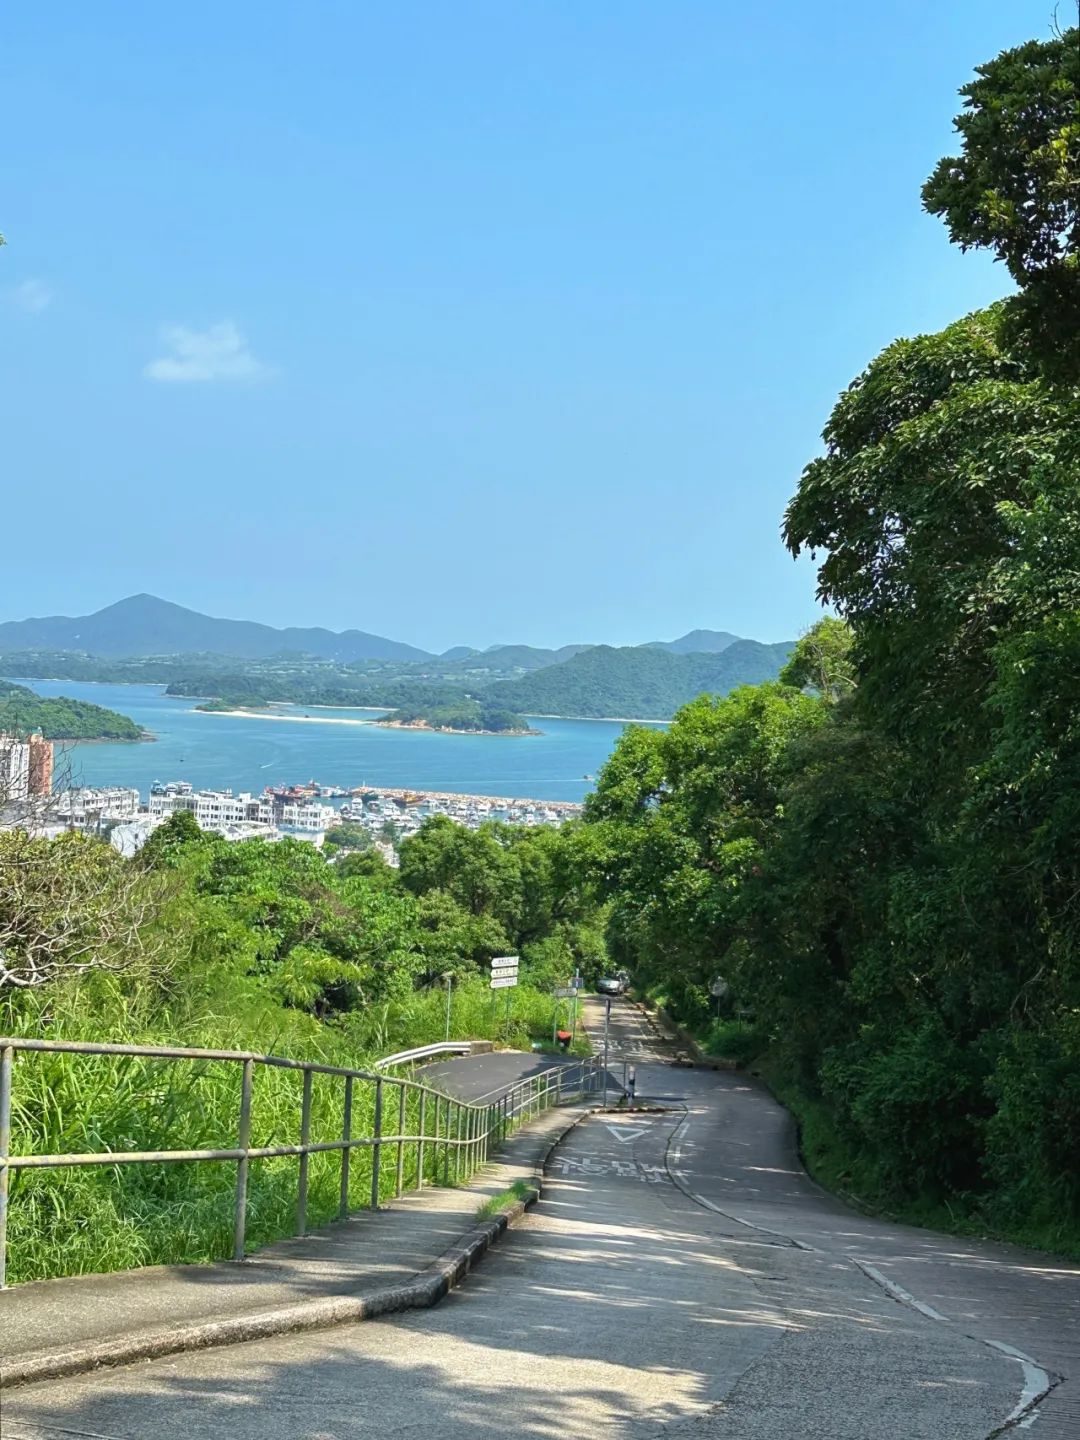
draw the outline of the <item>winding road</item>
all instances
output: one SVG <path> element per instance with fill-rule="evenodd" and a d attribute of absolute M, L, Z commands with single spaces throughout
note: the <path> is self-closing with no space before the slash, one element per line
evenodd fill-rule
<path fill-rule="evenodd" d="M 544 1196 L 470 1279 L 437 1308 L 350 1327 L 175 1358 L 16 1391 L 4 1399 L 3 1439 L 191 1440 L 227 1436 L 242 1440 L 356 1440 L 360 1437 L 524 1437 L 528 1440 L 686 1436 L 708 1440 L 978 1440 L 1016 1430 L 1046 1440 L 1080 1437 L 1080 1270 L 1004 1246 L 962 1241 L 862 1217 L 815 1187 L 797 1161 L 790 1119 L 765 1091 L 739 1075 L 672 1066 L 671 1052 L 640 1012 L 621 1000 L 612 1007 L 612 1075 L 621 1081 L 623 1060 L 636 1065 L 639 1110 L 592 1115 L 568 1135 L 549 1160 Z M 498 1089 L 548 1059 L 496 1055 L 439 1066 L 439 1083 L 473 1097 Z M 590 1001 L 589 1028 L 598 1031 L 600 1004 Z"/>

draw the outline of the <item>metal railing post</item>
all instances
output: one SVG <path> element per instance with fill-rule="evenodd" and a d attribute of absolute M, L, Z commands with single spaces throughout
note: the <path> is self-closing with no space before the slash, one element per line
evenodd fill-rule
<path fill-rule="evenodd" d="M 378 1210 L 379 1206 L 380 1171 L 383 1099 L 383 1081 L 378 1078 L 375 1082 L 375 1091 L 372 1154 L 371 1209 Z"/>
<path fill-rule="evenodd" d="M 455 1183 L 459 1183 L 461 1178 L 462 1145 L 464 1130 L 464 1117 L 465 1113 L 463 1107 L 459 1104 L 457 1110 L 456 1140 L 455 1151 Z"/>
<path fill-rule="evenodd" d="M 451 1149 L 450 1142 L 452 1119 L 451 1101 L 447 1096 L 442 1099 L 443 1123 L 443 1149 L 442 1164 L 443 1174 L 443 1185 L 447 1187 L 450 1183 L 450 1161 Z"/>
<path fill-rule="evenodd" d="M 7 1220 L 10 1170 L 7 1163 L 10 1154 L 11 1134 L 11 1099 L 13 1060 L 13 1048 L 6 1045 L 0 1052 L 0 1290 L 6 1288 L 7 1232 Z"/>
<path fill-rule="evenodd" d="M 339 1218 L 345 1219 L 349 1212 L 349 1193 L 351 1148 L 348 1142 L 351 1140 L 353 1094 L 353 1076 L 349 1075 L 345 1077 L 344 1094 L 342 1138 L 344 1145 L 342 1150 L 339 1205 Z"/>
<path fill-rule="evenodd" d="M 246 1230 L 246 1207 L 250 1161 L 247 1153 L 250 1147 L 251 1113 L 254 1066 L 254 1060 L 250 1058 L 243 1061 L 241 1095 L 238 1129 L 238 1149 L 244 1152 L 238 1160 L 235 1205 L 233 1258 L 236 1262 L 244 1259 Z"/>
<path fill-rule="evenodd" d="M 404 1083 L 400 1083 L 399 1088 L 397 1157 L 396 1172 L 396 1195 L 399 1199 L 403 1195 L 404 1181 L 404 1142 L 403 1137 L 405 1132 L 407 1089 Z"/>
<path fill-rule="evenodd" d="M 302 1237 L 306 1232 L 308 1189 L 309 1157 L 307 1148 L 310 1141 L 310 1129 L 312 1086 L 313 1075 L 311 1069 L 305 1069 L 304 1073 L 301 1118 L 300 1141 L 301 1151 L 299 1163 L 299 1187 L 297 1217 L 297 1234 Z"/>
<path fill-rule="evenodd" d="M 426 1131 L 426 1104 L 427 1092 L 425 1088 L 420 1091 L 419 1106 L 418 1129 L 419 1138 L 417 1152 L 416 1189 L 422 1189 L 424 1182 L 424 1159 Z"/>

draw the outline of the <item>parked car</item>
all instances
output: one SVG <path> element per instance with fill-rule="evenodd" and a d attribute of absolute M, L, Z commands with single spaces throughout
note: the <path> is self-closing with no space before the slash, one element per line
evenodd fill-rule
<path fill-rule="evenodd" d="M 627 980 L 619 975 L 601 978 L 597 983 L 597 990 L 600 995 L 617 996 L 624 994 L 627 988 Z"/>

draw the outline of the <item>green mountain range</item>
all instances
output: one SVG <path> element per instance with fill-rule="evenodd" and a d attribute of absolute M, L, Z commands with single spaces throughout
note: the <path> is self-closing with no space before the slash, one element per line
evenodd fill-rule
<path fill-rule="evenodd" d="M 103 657 L 132 657 L 210 652 L 246 659 L 265 658 L 284 652 L 302 653 L 345 662 L 367 659 L 408 661 L 429 658 L 424 650 L 357 630 L 336 633 L 322 628 L 276 628 L 254 622 L 213 618 L 145 593 L 127 598 L 87 616 L 32 619 L 0 623 L 0 653 L 49 650 L 86 653 Z"/>
<path fill-rule="evenodd" d="M 680 654 L 650 646 L 618 648 L 595 646 L 560 664 L 538 670 L 518 679 L 495 683 L 486 689 L 484 696 L 520 714 L 643 719 L 668 719 L 684 704 L 704 692 L 725 694 L 738 686 L 775 679 L 792 648 L 790 642 L 769 645 L 750 640 L 736 640 L 719 652 Z"/>
<path fill-rule="evenodd" d="M 666 719 L 702 691 L 724 694 L 737 686 L 776 678 L 792 643 L 765 644 L 720 631 L 696 630 L 674 640 L 624 647 L 572 643 L 557 649 L 511 644 L 493 645 L 482 651 L 460 645 L 438 656 L 355 629 L 340 633 L 323 629 L 275 628 L 251 622 L 218 619 L 142 594 L 80 618 L 55 617 L 0 624 L 0 675 L 164 683 L 171 692 L 235 705 L 281 701 L 394 708 L 453 704 L 480 700 L 519 714 Z"/>

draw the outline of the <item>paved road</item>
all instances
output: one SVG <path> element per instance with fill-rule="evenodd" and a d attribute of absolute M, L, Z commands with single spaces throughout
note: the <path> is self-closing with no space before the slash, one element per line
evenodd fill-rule
<path fill-rule="evenodd" d="M 617 1070 L 624 1054 L 638 1065 L 638 1094 L 663 1100 L 664 1109 L 596 1116 L 577 1128 L 553 1155 L 544 1199 L 464 1287 L 435 1310 L 331 1332 L 202 1354 L 15 1392 L 4 1401 L 3 1440 L 54 1440 L 73 1433 L 115 1440 L 234 1437 L 238 1440 L 358 1440 L 362 1437 L 523 1437 L 527 1440 L 678 1436 L 727 1440 L 986 1440 L 1015 1412 L 1033 1372 L 983 1341 L 1009 1342 L 1052 1364 L 1040 1345 L 1057 1344 L 1062 1370 L 1072 1363 L 1068 1325 L 1080 1299 L 1080 1276 L 1068 1267 L 1034 1265 L 1018 1252 L 964 1244 L 861 1219 L 816 1190 L 794 1162 L 789 1127 L 773 1101 L 738 1077 L 672 1068 L 648 1026 L 630 1006 L 616 1005 L 613 1029 Z M 1049 1440 L 1071 1433 L 1058 1402 L 1068 1383 L 1047 1402 L 1031 1433 Z M 945 1321 L 893 1297 L 872 1271 L 950 1317 Z"/>
<path fill-rule="evenodd" d="M 576 1066 L 581 1062 L 578 1058 L 514 1051 L 499 1051 L 477 1056 L 438 1061 L 422 1067 L 417 1076 L 425 1082 L 463 1099 L 494 1099 L 518 1081 L 559 1066 Z"/>

